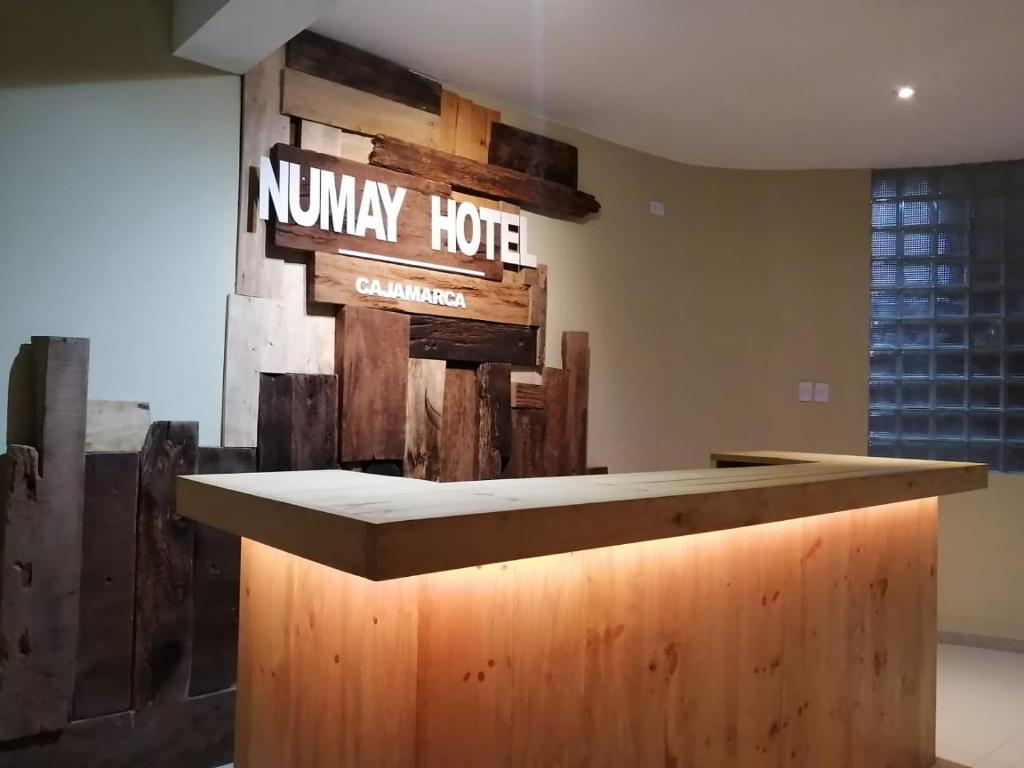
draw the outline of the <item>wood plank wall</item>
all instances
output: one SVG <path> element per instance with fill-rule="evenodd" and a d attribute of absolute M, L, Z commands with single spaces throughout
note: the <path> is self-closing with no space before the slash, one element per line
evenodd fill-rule
<path fill-rule="evenodd" d="M 306 248 L 334 249 L 341 240 L 317 238 L 259 221 L 255 208 L 260 156 L 301 151 L 321 153 L 322 162 L 384 180 L 399 178 L 388 164 L 420 175 L 402 183 L 420 194 L 420 217 L 400 233 L 405 241 L 429 239 L 426 195 L 438 194 L 524 216 L 520 202 L 545 215 L 576 216 L 598 209 L 593 197 L 576 189 L 576 149 L 499 123 L 502 115 L 443 88 L 437 81 L 335 41 L 304 32 L 243 77 L 239 215 L 235 292 L 228 296 L 222 446 L 200 447 L 195 421 L 152 421 L 148 403 L 87 400 L 89 339 L 32 338 L 29 402 L 35 403 L 33 439 L 0 455 L 0 646 L 7 651 L 0 675 L 0 765 L 206 768 L 231 761 L 238 606 L 239 539 L 179 518 L 174 510 L 177 474 L 344 468 L 446 481 L 586 472 L 586 405 L 589 359 L 585 332 L 565 335 L 562 368 L 545 367 L 547 267 L 506 269 L 501 261 L 431 252 L 432 263 L 465 266 L 467 259 L 485 275 L 465 282 L 478 315 L 445 317 L 417 313 L 422 306 L 352 306 L 308 276 L 317 270 Z M 375 264 L 385 277 L 420 280 L 422 270 Z M 334 252 L 318 255 L 326 269 L 348 267 Z"/>

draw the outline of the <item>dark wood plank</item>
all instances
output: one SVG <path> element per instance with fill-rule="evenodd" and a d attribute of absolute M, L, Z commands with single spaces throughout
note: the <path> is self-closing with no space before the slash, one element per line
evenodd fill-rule
<path fill-rule="evenodd" d="M 404 476 L 437 482 L 440 478 L 440 449 L 446 363 L 442 360 L 433 360 L 410 358 L 408 368 L 407 404 L 406 415 L 406 440 L 404 470 Z"/>
<path fill-rule="evenodd" d="M 189 692 L 193 696 L 229 688 L 235 683 L 237 666 L 238 615 L 240 558 L 240 540 L 238 536 L 197 523 L 194 541 L 194 608 L 195 622 Z M 257 471 L 256 449 L 240 447 L 199 447 L 198 474 L 224 474 Z"/>
<path fill-rule="evenodd" d="M 193 576 L 194 524 L 175 513 L 175 478 L 180 475 L 197 473 L 198 423 L 161 421 L 151 425 L 140 459 L 136 583 L 136 622 L 133 701 L 135 709 L 184 698 L 188 692 L 194 620 L 193 605 Z"/>
<path fill-rule="evenodd" d="M 475 371 L 471 369 L 448 368 L 446 372 L 442 421 L 441 446 L 441 481 L 448 482 L 475 480 L 478 476 L 478 458 L 477 445 L 479 432 L 478 428 L 477 383 Z"/>
<path fill-rule="evenodd" d="M 234 717 L 236 693 L 233 689 L 146 709 L 138 713 L 128 712 L 73 722 L 62 730 L 0 744 L 0 764 L 6 768 L 137 768 L 210 768 L 230 763 L 233 757 Z"/>
<path fill-rule="evenodd" d="M 566 419 L 567 459 L 567 468 L 571 474 L 587 474 L 588 411 L 589 391 L 589 371 L 590 361 L 589 338 L 587 332 L 564 332 L 562 336 L 562 350 L 563 368 L 569 372 L 569 389 Z"/>
<path fill-rule="evenodd" d="M 436 265 L 483 272 L 483 279 L 498 281 L 502 280 L 503 262 L 445 250 L 436 251 L 431 247 L 432 225 L 431 197 L 449 198 L 452 188 L 447 184 L 284 144 L 277 144 L 270 153 L 276 168 L 285 161 L 298 165 L 302 168 L 301 197 L 303 208 L 308 205 L 309 168 L 332 171 L 338 184 L 343 175 L 355 177 L 357 194 L 361 194 L 364 181 L 377 181 L 393 188 L 401 187 L 407 190 L 398 221 L 395 242 L 379 240 L 371 233 L 364 237 L 319 228 L 319 219 L 314 226 L 304 227 L 293 222 L 285 223 L 274 221 L 274 245 L 305 251 L 320 251 L 337 254 L 339 249 L 414 260 Z"/>
<path fill-rule="evenodd" d="M 544 451 L 545 443 L 544 432 L 546 420 L 543 409 L 513 409 L 512 414 L 512 430 L 513 434 L 509 472 L 509 476 L 523 478 L 544 476 Z"/>
<path fill-rule="evenodd" d="M 370 156 L 370 164 L 450 184 L 456 190 L 493 197 L 515 203 L 544 215 L 566 218 L 581 218 L 599 211 L 601 206 L 592 195 L 567 186 L 505 168 L 451 155 L 438 150 L 379 136 L 374 139 L 374 148 Z"/>
<path fill-rule="evenodd" d="M 336 327 L 336 372 L 339 378 L 339 461 L 344 462 L 359 462 L 377 460 L 403 460 L 405 454 L 409 321 L 407 315 L 352 306 L 339 309 Z"/>
<path fill-rule="evenodd" d="M 437 115 L 441 114 L 441 85 L 438 81 L 407 69 L 391 61 L 346 44 L 306 30 L 290 40 L 286 47 L 286 63 L 288 67 L 402 103 Z"/>
<path fill-rule="evenodd" d="M 63 726 L 69 720 L 73 698 L 78 637 L 84 483 L 84 456 L 89 340 L 33 336 L 31 347 L 35 447 L 9 446 L 0 501 L 0 546 L 2 550 L 0 581 L 0 648 L 4 657 L 0 673 L 0 740 L 22 737 Z"/>
<path fill-rule="evenodd" d="M 478 411 L 478 478 L 482 480 L 497 479 L 506 476 L 511 452 L 512 435 L 511 414 L 511 366 L 506 363 L 483 363 L 477 370 Z"/>
<path fill-rule="evenodd" d="M 528 326 L 504 324 L 425 315 L 411 315 L 410 320 L 410 357 L 478 363 L 493 362 L 527 366 L 535 365 L 537 337 L 537 329 Z"/>
<path fill-rule="evenodd" d="M 545 421 L 543 463 L 543 476 L 561 476 L 573 473 L 569 464 L 568 417 L 570 386 L 570 373 L 563 369 L 545 368 L 543 372 L 545 395 Z"/>
<path fill-rule="evenodd" d="M 132 663 L 134 620 L 136 526 L 139 456 L 138 452 L 108 452 L 86 454 L 80 609 L 81 619 L 79 629 L 73 714 L 75 719 L 84 719 L 125 711 L 131 708 Z"/>
<path fill-rule="evenodd" d="M 578 186 L 578 151 L 575 146 L 502 123 L 496 122 L 491 124 L 488 158 L 489 163 L 518 171 L 528 175 L 538 177 L 574 188 Z"/>
<path fill-rule="evenodd" d="M 521 408 L 542 409 L 545 407 L 545 397 L 543 385 L 537 384 L 533 384 L 521 382 L 513 382 L 512 387 L 512 407 L 517 409 Z"/>
<path fill-rule="evenodd" d="M 264 374 L 260 378 L 258 434 L 259 471 L 307 470 L 336 468 L 338 460 L 338 378 L 333 375 L 307 374 Z"/>

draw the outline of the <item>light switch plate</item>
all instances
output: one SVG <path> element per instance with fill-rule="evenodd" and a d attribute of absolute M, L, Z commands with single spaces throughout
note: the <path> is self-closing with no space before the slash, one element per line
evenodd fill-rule
<path fill-rule="evenodd" d="M 830 398 L 830 388 L 828 382 L 815 382 L 813 392 L 814 402 L 828 402 Z"/>
<path fill-rule="evenodd" d="M 812 402 L 814 395 L 814 383 L 807 381 L 800 381 L 798 387 L 798 398 L 800 402 Z"/>
<path fill-rule="evenodd" d="M 651 200 L 649 203 L 649 210 L 651 215 L 658 216 L 660 217 L 665 215 L 665 206 L 663 202 L 658 200 Z"/>

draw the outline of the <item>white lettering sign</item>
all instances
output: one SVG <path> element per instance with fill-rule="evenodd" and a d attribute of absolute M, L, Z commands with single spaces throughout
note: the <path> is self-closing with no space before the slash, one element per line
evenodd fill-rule
<path fill-rule="evenodd" d="M 408 189 L 343 174 L 339 180 L 333 172 L 312 167 L 308 169 L 309 195 L 304 208 L 302 204 L 302 166 L 282 160 L 276 170 L 269 157 L 260 157 L 258 210 L 261 220 L 270 221 L 272 208 L 277 221 L 375 240 L 394 243 L 398 241 L 398 224 Z M 537 267 L 537 259 L 528 249 L 527 217 L 476 205 L 470 202 L 431 196 L 431 246 L 432 250 L 474 256 L 479 254 L 481 243 L 485 244 L 484 259 L 496 260 L 495 243 L 500 243 L 500 258 L 503 263 L 525 267 Z M 388 260 L 369 252 L 359 251 L 361 257 Z"/>
<path fill-rule="evenodd" d="M 462 292 L 443 289 L 431 288 L 388 280 L 384 283 L 377 279 L 361 276 L 355 279 L 355 289 L 359 294 L 397 300 L 447 306 L 451 308 L 467 308 L 466 300 Z"/>

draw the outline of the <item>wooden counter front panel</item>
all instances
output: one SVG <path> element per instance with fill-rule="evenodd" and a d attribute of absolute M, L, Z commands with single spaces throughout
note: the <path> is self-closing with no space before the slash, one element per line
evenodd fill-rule
<path fill-rule="evenodd" d="M 251 541 L 244 541 L 236 764 L 241 768 L 325 766 L 341 768 L 521 768 L 532 766 L 758 768 L 796 765 L 807 768 L 928 768 L 934 763 L 936 501 L 927 499 L 745 528 L 477 567 L 374 583 Z"/>

